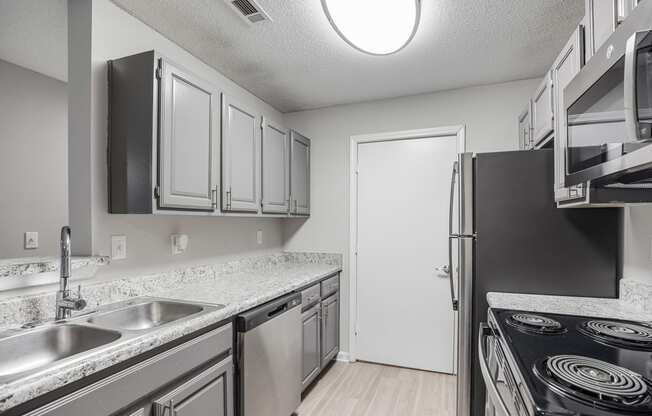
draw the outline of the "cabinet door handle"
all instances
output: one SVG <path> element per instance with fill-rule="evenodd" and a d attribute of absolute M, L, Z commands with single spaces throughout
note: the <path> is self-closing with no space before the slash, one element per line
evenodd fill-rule
<path fill-rule="evenodd" d="M 169 409 L 169 415 L 172 416 L 176 416 L 177 413 L 175 408 L 173 399 L 170 399 L 168 403 L 164 409 L 164 416 L 165 414 L 167 409 Z"/>

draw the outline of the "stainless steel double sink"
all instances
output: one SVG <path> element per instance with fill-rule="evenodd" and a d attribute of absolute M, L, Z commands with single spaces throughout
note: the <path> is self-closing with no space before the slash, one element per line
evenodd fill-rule
<path fill-rule="evenodd" d="M 50 368 L 84 359 L 92 352 L 123 342 L 128 342 L 153 331 L 164 325 L 181 322 L 225 307 L 221 305 L 176 301 L 160 298 L 141 297 L 107 306 L 99 310 L 58 322 L 47 322 L 28 329 L 10 330 L 0 335 L 0 383 L 5 383 L 26 377 Z"/>

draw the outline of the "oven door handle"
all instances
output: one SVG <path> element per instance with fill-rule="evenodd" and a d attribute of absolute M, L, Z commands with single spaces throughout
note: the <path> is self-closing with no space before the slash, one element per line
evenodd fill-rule
<path fill-rule="evenodd" d="M 637 92 L 636 88 L 637 68 L 637 45 L 642 38 L 650 33 L 650 31 L 641 31 L 633 33 L 626 43 L 624 62 L 624 101 L 625 123 L 626 131 L 630 140 L 642 140 L 638 115 L 637 102 L 636 96 Z"/>
<path fill-rule="evenodd" d="M 478 344 L 479 359 L 482 375 L 485 382 L 487 393 L 489 395 L 490 399 L 495 407 L 499 408 L 499 414 L 510 415 L 490 373 L 489 366 L 487 361 L 486 344 L 485 340 L 492 335 L 492 333 L 488 325 L 481 322 L 479 331 Z"/>

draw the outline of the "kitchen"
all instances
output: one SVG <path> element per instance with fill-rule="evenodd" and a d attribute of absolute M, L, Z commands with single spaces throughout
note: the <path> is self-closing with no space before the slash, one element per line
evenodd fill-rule
<path fill-rule="evenodd" d="M 652 413 L 652 374 L 649 369 L 652 332 L 652 249 L 649 126 L 646 122 L 652 4 L 637 0 L 461 1 L 348 1 L 326 0 L 288 4 L 272 1 L 0 0 L 0 174 L 3 192 L 0 249 L 0 415 L 234 415 L 263 416 L 347 414 L 478 415 L 623 415 Z"/>

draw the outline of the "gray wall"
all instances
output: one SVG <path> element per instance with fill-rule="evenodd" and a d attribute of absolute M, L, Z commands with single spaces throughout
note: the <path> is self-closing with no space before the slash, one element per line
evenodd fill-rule
<path fill-rule="evenodd" d="M 70 61 L 69 71 L 89 72 L 70 75 L 71 90 L 75 83 L 75 94 L 71 98 L 83 109 L 87 98 L 89 115 L 81 111 L 76 113 L 81 119 L 72 139 L 83 141 L 76 148 L 88 153 L 81 156 L 78 166 L 71 165 L 71 175 L 75 177 L 75 169 L 85 173 L 89 169 L 89 182 L 81 181 L 75 189 L 71 189 L 71 203 L 80 214 L 73 217 L 73 233 L 82 233 L 74 247 L 77 254 L 111 255 L 111 235 L 122 234 L 127 235 L 127 259 L 113 262 L 99 271 L 99 277 L 141 269 L 159 268 L 207 258 L 229 257 L 282 250 L 282 219 L 270 218 L 227 218 L 171 215 L 108 215 L 107 172 L 105 148 L 107 143 L 107 102 L 106 61 L 153 49 L 211 83 L 226 93 L 236 97 L 254 110 L 274 119 L 282 119 L 282 115 L 270 106 L 235 84 L 160 34 L 107 0 L 69 0 L 71 27 L 75 29 L 69 41 Z M 186 233 L 190 238 L 188 252 L 172 257 L 169 236 L 174 233 Z M 263 230 L 263 244 L 256 244 L 256 230 Z M 71 128 L 76 121 L 71 118 Z"/>
<path fill-rule="evenodd" d="M 0 59 L 0 187 L 2 194 L 0 201 L 0 258 L 52 255 L 57 252 L 60 227 L 68 222 L 67 173 L 67 88 L 65 83 Z M 24 250 L 24 231 L 38 231 L 40 247 L 34 250 Z"/>
<path fill-rule="evenodd" d="M 344 254 L 344 269 L 342 275 L 342 316 L 341 343 L 343 351 L 348 351 L 349 345 L 349 207 L 349 148 L 351 135 L 395 131 L 462 124 L 466 125 L 467 151 L 478 152 L 516 149 L 518 145 L 517 117 L 524 107 L 540 80 L 533 79 L 507 83 L 349 105 L 345 105 L 316 110 L 285 114 L 286 123 L 311 138 L 312 151 L 311 192 L 311 217 L 306 220 L 289 220 L 285 227 L 285 246 L 286 250 L 336 252 Z"/>

